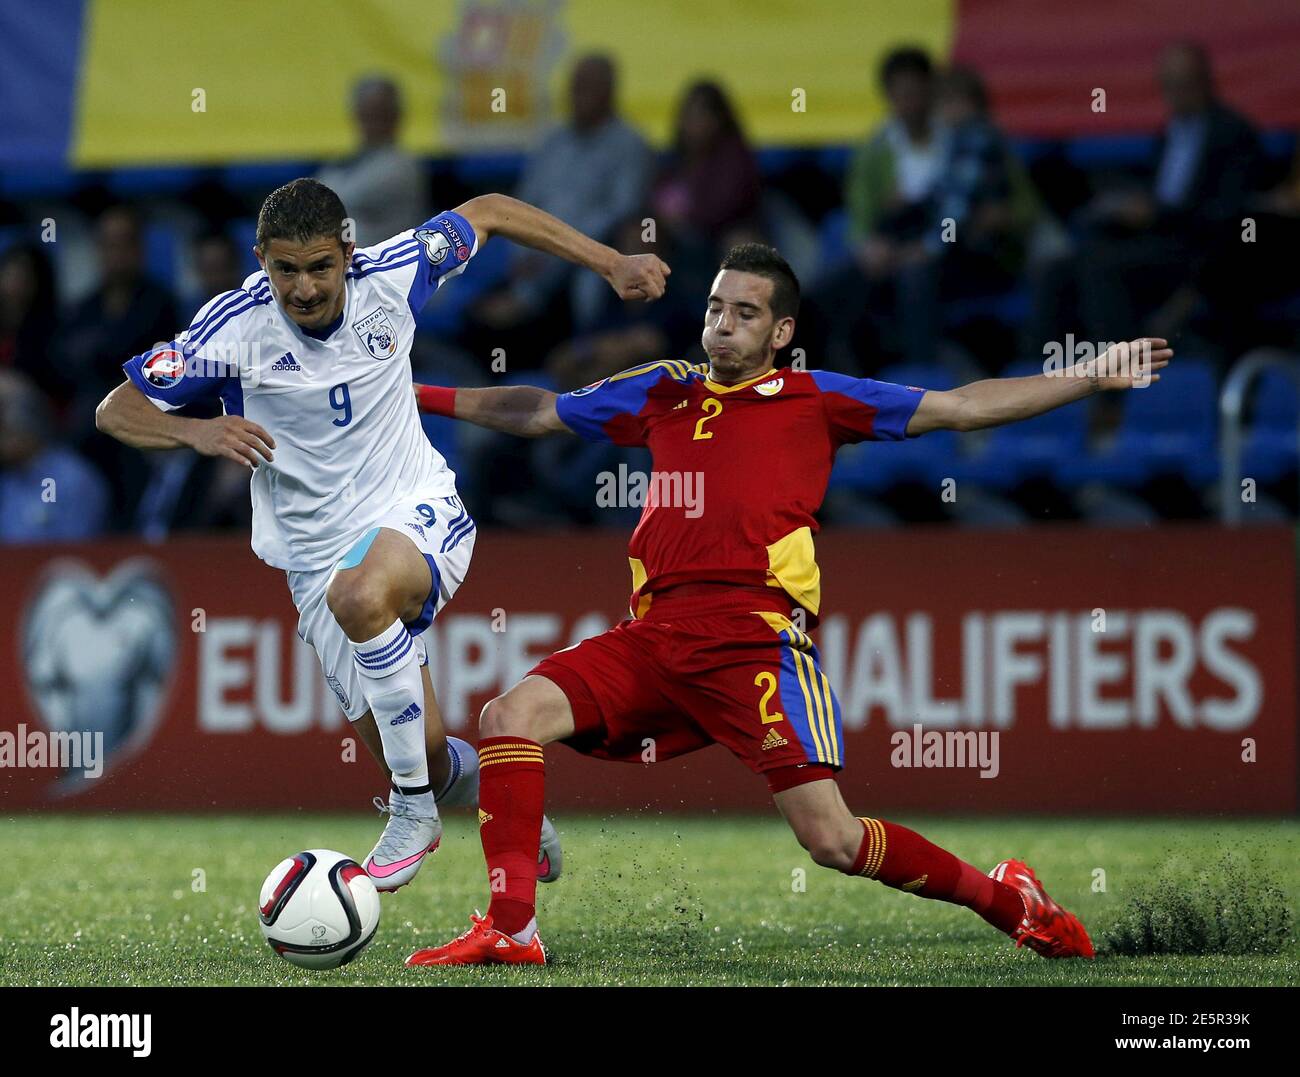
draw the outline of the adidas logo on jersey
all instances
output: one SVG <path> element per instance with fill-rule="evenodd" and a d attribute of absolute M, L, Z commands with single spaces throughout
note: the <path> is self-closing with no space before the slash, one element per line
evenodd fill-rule
<path fill-rule="evenodd" d="M 783 737 L 774 728 L 769 730 L 761 745 L 761 750 L 766 751 L 785 746 L 789 743 L 787 739 Z"/>
<path fill-rule="evenodd" d="M 684 399 L 678 403 L 672 410 L 678 410 L 687 407 L 688 403 L 688 399 Z"/>
<path fill-rule="evenodd" d="M 302 369 L 300 365 L 290 352 L 287 352 L 274 362 L 271 368 L 272 372 L 279 371 L 286 371 L 301 372 Z"/>
<path fill-rule="evenodd" d="M 390 726 L 394 726 L 416 720 L 421 717 L 422 711 L 418 704 L 412 703 L 398 715 L 390 721 Z"/>

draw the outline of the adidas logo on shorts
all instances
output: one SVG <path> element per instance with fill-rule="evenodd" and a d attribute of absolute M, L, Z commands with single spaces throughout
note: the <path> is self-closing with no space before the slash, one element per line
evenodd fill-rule
<path fill-rule="evenodd" d="M 284 371 L 301 372 L 302 368 L 290 352 L 287 352 L 274 362 L 271 368 L 272 372 L 279 371 Z"/>
<path fill-rule="evenodd" d="M 787 739 L 783 737 L 774 728 L 769 730 L 761 745 L 761 750 L 766 751 L 785 746 L 789 743 Z"/>

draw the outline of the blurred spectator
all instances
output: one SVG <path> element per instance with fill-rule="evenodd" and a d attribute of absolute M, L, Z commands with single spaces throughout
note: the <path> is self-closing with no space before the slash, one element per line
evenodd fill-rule
<path fill-rule="evenodd" d="M 916 49 L 900 49 L 885 59 L 881 77 L 892 115 L 855 157 L 845 190 L 854 260 L 812 287 L 810 320 L 825 327 L 830 365 L 854 371 L 853 359 L 889 351 L 913 362 L 933 362 L 939 357 L 944 301 L 992 295 L 1010 288 L 1022 270 L 1031 233 L 1042 216 L 1042 207 L 1030 181 L 991 118 L 984 84 L 974 71 L 957 67 L 936 80 L 928 56 Z"/>
<path fill-rule="evenodd" d="M 935 191 L 934 220 L 923 241 L 930 251 L 982 257 L 985 261 L 979 270 L 1008 279 L 1022 268 L 1028 236 L 1042 215 L 1042 206 L 1030 180 L 990 116 L 986 89 L 979 75 L 969 68 L 954 67 L 941 76 L 938 94 L 938 117 L 950 133 Z M 942 241 L 946 222 L 952 221 L 952 243 Z"/>
<path fill-rule="evenodd" d="M 919 239 L 902 245 L 898 252 L 897 316 L 901 321 L 906 359 L 929 362 L 937 358 L 943 318 L 941 302 L 996 294 L 1010 288 L 1023 268 L 1029 234 L 1042 212 L 1036 193 L 989 114 L 987 94 L 979 74 L 968 68 L 953 68 L 939 77 L 936 116 L 943 132 L 943 150 L 924 229 Z"/>
<path fill-rule="evenodd" d="M 933 221 L 934 196 L 947 150 L 947 132 L 937 123 L 934 111 L 934 72 L 929 56 L 919 48 L 907 47 L 891 51 L 882 64 L 879 77 L 890 109 L 887 119 L 852 156 L 844 191 L 853 260 L 811 286 L 809 320 L 824 324 L 829 354 L 818 364 L 853 370 L 855 358 L 898 349 L 912 358 L 932 359 L 933 329 L 919 324 L 923 312 L 933 310 L 931 273 L 919 266 L 924 257 L 922 238 Z M 899 340 L 899 333 L 907 324 L 922 331 L 911 340 Z M 894 311 L 913 311 L 912 318 L 894 319 Z"/>
<path fill-rule="evenodd" d="M 757 161 L 742 132 L 730 99 L 715 81 L 696 81 L 684 94 L 676 118 L 672 152 L 652 191 L 651 208 L 662 238 L 673 242 L 675 286 L 697 292 L 706 287 L 725 248 L 730 246 L 737 229 L 753 227 L 759 214 L 760 178 Z"/>
<path fill-rule="evenodd" d="M 96 240 L 99 274 L 99 286 L 70 311 L 56 347 L 61 368 L 71 380 L 74 400 L 73 435 L 93 430 L 93 410 L 105 394 L 122 380 L 122 363 L 172 336 L 177 328 L 177 317 L 171 293 L 147 277 L 145 269 L 142 220 L 134 209 L 120 204 L 105 211 L 97 221 Z"/>
<path fill-rule="evenodd" d="M 730 99 L 716 82 L 702 81 L 693 84 L 683 97 L 676 120 L 672 154 L 655 186 L 651 204 L 660 226 L 666 225 L 680 241 L 708 240 L 714 246 L 731 228 L 749 223 L 758 212 L 760 189 L 759 171 L 755 157 L 742 132 Z"/>
<path fill-rule="evenodd" d="M 122 364 L 133 356 L 150 350 L 155 344 L 172 338 L 179 326 L 171 294 L 145 275 L 142 223 L 135 210 L 123 205 L 107 209 L 98 220 L 96 238 L 100 279 L 99 286 L 71 311 L 55 346 L 55 358 L 61 372 L 69 381 L 72 400 L 67 429 L 76 446 L 98 465 L 112 486 L 116 523 L 127 526 L 146 471 L 141 454 L 94 430 L 94 410 L 103 396 L 123 380 Z"/>
<path fill-rule="evenodd" d="M 216 231 L 202 234 L 194 244 L 193 253 L 197 290 L 187 304 L 187 309 L 194 312 L 215 296 L 237 289 L 241 286 L 245 275 L 241 269 L 239 253 L 233 240 L 224 232 Z"/>
<path fill-rule="evenodd" d="M 1255 243 L 1239 243 L 1235 258 L 1223 259 L 1220 281 L 1211 266 L 1211 289 L 1226 304 L 1225 315 L 1234 316 L 1233 340 L 1243 346 L 1271 344 L 1294 348 L 1300 341 L 1300 264 L 1294 254 L 1300 247 L 1300 142 L 1298 138 L 1287 175 L 1271 189 L 1252 198 L 1246 210 L 1256 227 Z"/>
<path fill-rule="evenodd" d="M 610 242 L 616 228 L 642 209 L 651 175 L 652 155 L 642 137 L 616 114 L 616 70 L 610 57 L 590 54 L 576 63 L 570 80 L 570 121 L 548 136 L 528 160 L 516 194 L 601 242 Z M 478 317 L 495 330 L 516 327 L 545 313 L 557 295 L 567 292 L 577 277 L 572 265 L 522 248 L 512 248 L 508 287 L 479 304 Z M 598 280 L 573 292 L 573 319 L 578 328 L 586 328 L 595 320 L 605 284 Z"/>
<path fill-rule="evenodd" d="M 895 266 L 902 243 L 917 239 L 928 222 L 927 206 L 939 178 L 946 146 L 945 133 L 933 114 L 934 82 L 932 61 L 923 50 L 909 47 L 892 51 L 882 63 L 880 79 L 889 107 L 889 117 L 855 153 L 846 179 L 845 198 L 851 233 L 859 263 L 868 276 L 886 273 Z"/>
<path fill-rule="evenodd" d="M 45 400 L 31 381 L 12 371 L 0 371 L 0 543 L 27 543 L 94 538 L 104 530 L 108 496 L 105 484 L 95 469 L 71 450 L 51 443 L 50 415 Z"/>
<path fill-rule="evenodd" d="M 1258 178 L 1260 156 L 1256 134 L 1249 122 L 1216 98 L 1208 55 L 1198 44 L 1182 43 L 1169 46 L 1159 58 L 1158 79 L 1170 114 L 1147 185 L 1101 192 L 1085 210 L 1086 235 L 1079 265 L 1080 310 L 1086 334 L 1093 340 L 1121 340 L 1141 332 L 1173 338 L 1209 290 L 1214 290 L 1205 272 L 1212 259 L 1240 249 L 1240 217 Z"/>
<path fill-rule="evenodd" d="M 353 116 L 359 131 L 361 146 L 355 155 L 345 161 L 323 168 L 317 178 L 337 193 L 355 222 L 355 242 L 358 247 L 374 245 L 406 229 L 417 226 L 428 217 L 427 182 L 419 158 L 397 146 L 397 137 L 403 113 L 400 91 L 391 79 L 372 76 L 358 83 L 353 92 Z"/>
<path fill-rule="evenodd" d="M 56 324 L 56 288 L 52 263 L 40 245 L 24 243 L 8 248 L 0 258 L 0 368 L 17 371 L 29 378 L 49 397 L 60 401 L 66 387 L 51 360 L 50 347 Z"/>

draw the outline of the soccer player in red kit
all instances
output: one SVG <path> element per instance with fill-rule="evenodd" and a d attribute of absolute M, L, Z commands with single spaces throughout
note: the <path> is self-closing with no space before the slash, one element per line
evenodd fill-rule
<path fill-rule="evenodd" d="M 925 897 L 967 906 L 996 928 L 1047 957 L 1093 957 L 1092 944 L 1080 920 L 1050 899 L 1030 868 L 1018 859 L 1003 860 L 988 875 L 904 826 L 850 812 L 833 777 L 844 764 L 840 707 L 801 622 L 813 627 L 822 601 L 812 539 L 837 447 L 864 440 L 898 440 L 938 429 L 973 430 L 1029 418 L 1103 389 L 1121 389 L 1155 379 L 1173 354 L 1162 339 L 1116 344 L 1098 359 L 1050 376 L 984 380 L 944 393 L 824 372 L 774 368 L 778 352 L 792 341 L 799 284 L 786 262 L 771 248 L 747 243 L 726 255 L 709 295 L 702 340 L 709 363 L 649 362 L 563 396 L 528 386 L 454 390 L 417 386 L 421 408 L 526 437 L 568 431 L 589 439 L 650 448 L 653 464 L 649 495 L 628 549 L 633 581 L 629 620 L 546 659 L 483 710 L 480 722 L 480 832 L 492 886 L 489 912 L 450 944 L 413 953 L 406 964 L 546 963 L 535 915 L 536 868 L 544 788 L 543 744 L 559 740 L 585 755 L 639 762 L 644 738 L 653 738 L 658 758 L 669 758 L 718 742 L 766 780 L 780 812 L 815 863 Z M 680 496 L 692 481 L 697 498 Z"/>

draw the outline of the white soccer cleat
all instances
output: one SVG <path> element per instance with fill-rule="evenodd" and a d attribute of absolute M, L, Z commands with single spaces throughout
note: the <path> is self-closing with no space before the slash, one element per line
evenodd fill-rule
<path fill-rule="evenodd" d="M 538 862 L 538 881 L 545 883 L 553 882 L 560 877 L 562 871 L 563 855 L 558 833 L 549 819 L 544 814 L 542 821 Z"/>
<path fill-rule="evenodd" d="M 407 884 L 414 878 L 426 856 L 436 850 L 441 838 L 442 826 L 439 816 L 418 814 L 403 794 L 393 790 L 388 805 L 379 797 L 373 798 L 376 809 L 390 816 L 379 841 L 364 861 L 363 867 L 379 892 L 391 892 Z"/>

